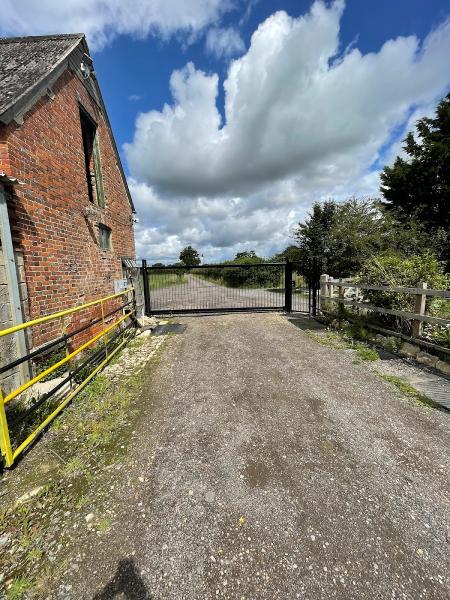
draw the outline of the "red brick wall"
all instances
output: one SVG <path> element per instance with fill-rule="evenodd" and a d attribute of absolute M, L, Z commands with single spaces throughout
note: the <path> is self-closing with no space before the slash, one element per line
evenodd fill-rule
<path fill-rule="evenodd" d="M 66 70 L 53 87 L 55 98 L 44 97 L 25 115 L 23 125 L 19 126 L 13 123 L 6 127 L 0 126 L 0 167 L 26 184 L 14 187 L 14 201 L 9 207 L 14 245 L 23 252 L 29 300 L 30 317 L 35 318 L 113 293 L 113 280 L 123 277 L 120 256 L 135 256 L 134 239 L 131 219 L 132 213 L 104 116 L 79 79 Z M 98 124 L 101 163 L 107 208 L 102 209 L 89 201 L 79 114 L 79 100 Z M 103 251 L 98 244 L 98 222 L 112 229 L 112 251 Z M 58 328 L 53 325 L 44 325 L 33 336 L 34 345 L 39 345 L 54 335 Z M 80 313 L 68 319 L 71 328 L 78 327 L 85 314 Z M 5 152 L 2 140 L 6 140 L 8 153 Z"/>

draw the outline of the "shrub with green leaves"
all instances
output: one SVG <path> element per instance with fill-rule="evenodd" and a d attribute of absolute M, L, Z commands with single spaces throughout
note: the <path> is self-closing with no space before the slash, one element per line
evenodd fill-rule
<path fill-rule="evenodd" d="M 361 283 L 376 285 L 385 285 L 393 287 L 416 287 L 422 282 L 426 282 L 429 289 L 437 289 L 444 290 L 450 288 L 450 275 L 444 272 L 444 266 L 431 252 L 420 256 L 412 256 L 407 258 L 395 255 L 376 256 L 366 261 L 358 274 L 357 281 Z M 415 312 L 415 295 L 411 294 L 371 290 L 363 290 L 364 298 L 371 304 L 384 308 L 411 312 Z M 446 319 L 450 313 L 450 300 L 441 298 L 427 297 L 426 304 L 426 310 L 428 314 Z M 377 315 L 377 320 L 390 326 L 395 326 L 409 333 L 411 328 L 411 323 L 402 318 L 385 315 Z M 432 338 L 434 327 L 427 327 L 428 333 Z M 445 339 L 447 330 L 445 327 L 440 336 Z"/>

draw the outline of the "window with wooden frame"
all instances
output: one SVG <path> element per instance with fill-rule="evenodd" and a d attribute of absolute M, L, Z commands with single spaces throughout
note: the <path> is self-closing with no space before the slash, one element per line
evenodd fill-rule
<path fill-rule="evenodd" d="M 111 229 L 108 227 L 102 224 L 98 224 L 99 236 L 99 245 L 102 250 L 111 250 Z"/>
<path fill-rule="evenodd" d="M 99 207 L 105 208 L 105 199 L 101 169 L 97 125 L 86 111 L 80 105 L 80 118 L 82 134 L 86 176 L 89 200 L 98 204 Z"/>

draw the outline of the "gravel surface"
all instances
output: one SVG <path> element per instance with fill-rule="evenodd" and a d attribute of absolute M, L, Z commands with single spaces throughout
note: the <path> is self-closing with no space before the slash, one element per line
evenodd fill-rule
<path fill-rule="evenodd" d="M 75 574 L 66 577 L 58 596 L 65 598 L 150 598 L 157 600 L 229 598 L 250 599 L 448 599 L 450 595 L 449 415 L 409 401 L 363 363 L 355 364 L 353 355 L 318 344 L 281 314 L 250 314 L 183 318 L 187 332 L 171 338 L 148 388 L 149 410 L 142 423 L 115 495 L 119 515 L 109 533 L 79 539 L 81 562 Z"/>

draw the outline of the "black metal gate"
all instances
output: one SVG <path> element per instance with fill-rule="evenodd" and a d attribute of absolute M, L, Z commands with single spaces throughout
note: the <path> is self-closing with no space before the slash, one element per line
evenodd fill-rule
<path fill-rule="evenodd" d="M 316 314 L 318 289 L 318 284 L 308 284 L 300 274 L 300 264 L 289 262 L 275 263 L 212 265 L 201 265 L 193 267 L 177 266 L 155 266 L 149 267 L 144 259 L 142 265 L 142 275 L 146 315 L 152 314 L 218 312 L 269 311 L 284 310 L 288 312 L 295 311 Z"/>

